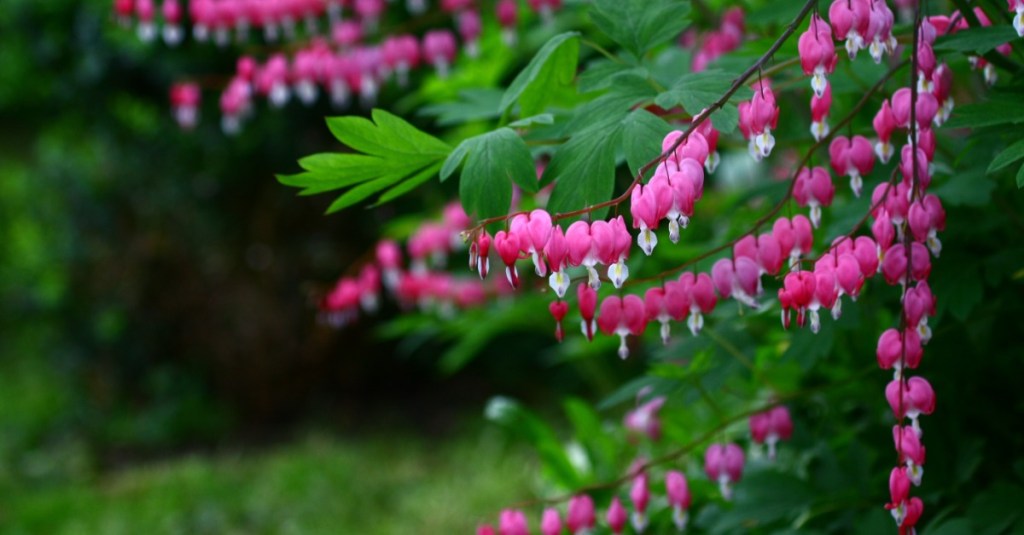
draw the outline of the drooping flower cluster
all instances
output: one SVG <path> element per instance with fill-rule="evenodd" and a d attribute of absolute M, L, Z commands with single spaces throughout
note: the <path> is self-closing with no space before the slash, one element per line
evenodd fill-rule
<path fill-rule="evenodd" d="M 624 533 L 628 522 L 636 533 L 644 533 L 648 526 L 652 501 L 651 474 L 646 459 L 636 458 L 628 470 L 629 489 L 626 496 L 613 495 L 603 515 L 605 525 L 614 534 Z M 547 507 L 542 513 L 539 526 L 542 535 L 560 535 L 565 528 L 570 534 L 590 533 L 598 526 L 600 516 L 591 497 L 585 494 L 577 494 L 568 501 L 564 518 L 558 507 Z M 734 485 L 741 480 L 747 457 L 737 443 L 711 443 L 704 452 L 703 472 L 710 480 L 718 485 L 722 498 L 727 501 L 732 499 Z M 778 405 L 751 416 L 749 423 L 753 444 L 768 444 L 770 461 L 775 459 L 775 445 L 781 440 L 787 440 L 792 433 L 793 424 L 786 406 Z M 664 502 L 671 512 L 672 522 L 681 533 L 686 529 L 693 500 L 687 477 L 681 470 L 669 469 L 663 475 Z M 626 416 L 624 422 L 626 429 L 644 434 L 652 441 L 659 441 L 660 433 L 650 434 L 650 429 L 660 429 L 657 413 L 665 402 L 665 397 L 657 396 L 643 403 L 639 401 L 646 394 L 645 389 L 637 396 L 640 406 Z M 506 509 L 499 514 L 497 534 L 522 534 L 530 532 L 527 516 L 521 509 Z M 478 535 L 496 533 L 491 525 L 483 524 L 477 530 Z"/>
<path fill-rule="evenodd" d="M 321 318 L 330 325 L 338 327 L 348 324 L 358 318 L 360 311 L 371 313 L 377 310 L 381 296 L 387 295 L 403 308 L 416 308 L 450 317 L 456 310 L 482 306 L 491 295 L 501 295 L 511 290 L 503 279 L 495 279 L 489 286 L 473 278 L 457 277 L 444 270 L 448 255 L 462 247 L 461 234 L 469 224 L 469 219 L 458 203 L 446 206 L 440 221 L 424 223 L 409 239 L 406 245 L 409 261 L 408 267 L 404 267 L 401 247 L 394 240 L 381 240 L 375 248 L 373 261 L 363 264 L 356 276 L 342 276 L 320 301 Z"/>
<path fill-rule="evenodd" d="M 668 344 L 672 321 L 684 321 L 696 336 L 719 301 L 729 298 L 754 309 L 774 305 L 763 299 L 765 275 L 782 280 L 777 294 L 784 326 L 789 328 L 794 312 L 798 326 L 820 331 L 822 309 L 839 319 L 844 296 L 855 301 L 872 278 L 900 288 L 902 306 L 900 324 L 880 334 L 875 355 L 881 368 L 895 372 L 884 392 L 897 423 L 892 432 L 899 465 L 891 472 L 889 507 L 902 533 L 912 531 L 924 508 L 920 499 L 909 495 L 911 486 L 921 484 L 925 453 L 919 416 L 933 413 L 936 395 L 926 378 L 906 375 L 920 365 L 931 331 L 936 299 L 928 283 L 932 256 L 938 257 L 942 247 L 938 234 L 946 225 L 941 200 L 929 192 L 936 146 L 934 128 L 942 124 L 952 111 L 950 68 L 938 62 L 931 47 L 937 35 L 960 27 L 962 17 L 931 17 L 915 29 L 914 71 L 910 84 L 884 99 L 873 119 L 875 143 L 853 127 L 847 136 L 830 136 L 827 120 L 833 99 L 828 79 L 838 60 L 832 38 L 845 39 L 850 58 L 866 47 L 874 60 L 895 52 L 891 12 L 882 0 L 838 0 L 832 4 L 829 23 L 815 15 L 799 41 L 800 61 L 811 83 L 812 137 L 828 145 L 828 165 L 802 165 L 794 171 L 788 199 L 809 210 L 809 216 L 777 217 L 778 209 L 731 243 L 731 255 L 716 259 L 709 271 L 692 270 L 631 294 L 629 261 L 634 228 L 639 249 L 651 256 L 658 243 L 657 228 L 667 219 L 670 240 L 675 243 L 694 216 L 695 203 L 702 198 L 706 175 L 715 169 L 718 133 L 707 120 L 688 133 L 672 132 L 662 142 L 663 155 L 648 182 L 639 177 L 628 192 L 629 214 L 602 220 L 576 221 L 564 229 L 559 220 L 588 210 L 560 216 L 541 209 L 511 214 L 504 229 L 491 236 L 481 224 L 470 237 L 470 268 L 485 278 L 490 270 L 491 249 L 502 260 L 509 287 L 526 287 L 516 264 L 529 258 L 538 277 L 545 277 L 557 298 L 548 304 L 559 342 L 564 338 L 563 323 L 570 313 L 569 292 L 574 268 L 588 279 L 576 286 L 576 301 L 584 337 L 591 340 L 597 331 L 619 338 L 618 354 L 624 359 L 630 354 L 629 338 L 641 336 L 650 322 L 659 322 L 661 339 Z M 813 257 L 814 230 L 822 226 L 823 209 L 831 205 L 836 193 L 832 175 L 848 177 L 853 195 L 860 196 L 874 169 L 876 157 L 885 165 L 898 151 L 900 158 L 892 179 L 871 185 L 870 235 L 858 234 L 860 225 L 833 240 L 818 257 Z M 756 161 L 771 154 L 779 111 L 769 78 L 754 83 L 752 98 L 738 106 L 740 128 Z M 630 491 L 631 515 L 622 499 L 614 497 L 603 517 L 614 534 L 623 531 L 628 516 L 639 533 L 646 527 L 650 502 L 649 473 L 636 474 Z M 705 472 L 727 499 L 741 476 L 746 457 L 738 444 L 712 444 L 705 452 Z M 785 407 L 777 407 L 750 418 L 752 443 L 767 445 L 769 459 L 774 457 L 777 442 L 790 437 L 793 424 Z M 660 438 L 662 432 L 658 415 L 666 400 L 654 397 L 628 413 L 624 422 L 632 437 Z M 684 474 L 671 471 L 665 475 L 667 500 L 678 528 L 685 527 L 691 499 Z M 580 495 L 569 504 L 565 523 L 572 534 L 595 527 L 598 519 L 591 498 Z M 528 529 L 521 511 L 501 514 L 500 533 L 521 533 Z M 543 533 L 561 533 L 563 524 L 559 509 L 546 509 L 540 526 Z M 602 297 L 597 293 L 605 280 L 622 291 Z M 431 238 L 426 225 L 420 238 L 429 244 L 444 241 Z M 423 249 L 448 252 L 447 245 L 425 245 Z M 772 231 L 760 232 L 770 222 Z"/>
<path fill-rule="evenodd" d="M 707 69 L 709 64 L 721 56 L 738 48 L 742 43 L 745 31 L 744 12 L 739 7 L 733 7 L 723 13 L 719 27 L 702 35 L 692 29 L 684 33 L 680 38 L 680 45 L 688 49 L 696 49 L 691 62 L 691 71 L 696 72 L 701 72 Z"/>
<path fill-rule="evenodd" d="M 180 0 L 163 0 L 158 10 L 156 0 L 114 0 L 114 13 L 123 25 L 137 24 L 137 32 L 142 41 L 152 41 L 161 32 L 167 45 L 177 45 L 184 39 L 186 24 L 190 24 L 193 38 L 200 42 L 212 41 L 224 48 L 234 39 L 240 46 L 249 43 L 254 29 L 268 43 L 277 44 L 260 63 L 249 57 L 240 58 L 237 72 L 221 89 L 220 106 L 225 133 L 237 133 L 244 119 L 253 113 L 253 97 L 265 97 L 276 109 L 284 106 L 293 94 L 306 106 L 315 102 L 321 92 L 328 94 L 336 107 L 347 106 L 355 94 L 364 106 L 372 105 L 382 86 L 393 79 L 404 88 L 412 71 L 421 65 L 431 66 L 441 78 L 447 75 L 459 51 L 459 41 L 468 58 L 479 56 L 479 40 L 485 26 L 473 1 L 445 0 L 439 3 L 443 11 L 450 14 L 460 39 L 452 31 L 442 28 L 429 29 L 421 36 L 381 33 L 379 23 L 389 5 L 382 0 L 188 0 L 186 9 Z M 518 20 L 518 2 L 507 0 L 497 4 L 496 14 L 507 43 L 514 44 Z M 562 5 L 559 0 L 530 1 L 531 8 L 547 19 Z M 412 15 L 422 15 L 428 6 L 426 0 L 408 0 L 406 7 Z M 171 103 L 177 115 L 183 108 L 172 93 Z M 183 128 L 191 128 L 195 123 L 177 119 Z"/>

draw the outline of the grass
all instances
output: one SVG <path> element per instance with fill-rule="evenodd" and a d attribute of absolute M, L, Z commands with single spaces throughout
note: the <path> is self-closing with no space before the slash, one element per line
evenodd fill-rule
<path fill-rule="evenodd" d="M 343 436 L 338 429 L 315 431 L 270 448 L 232 450 L 211 455 L 194 454 L 97 473 L 95 455 L 71 425 L 81 416 L 63 376 L 44 358 L 0 351 L 0 534 L 135 534 L 274 533 L 425 534 L 472 533 L 479 522 L 493 520 L 502 507 L 529 496 L 535 464 L 526 451 L 510 448 L 500 430 L 463 421 L 455 427 L 464 430 L 435 439 L 397 424 L 380 422 L 375 431 Z M 39 329 L 19 331 L 20 347 L 42 346 L 48 332 Z"/>
<path fill-rule="evenodd" d="M 0 500 L 0 531 L 6 533 L 103 534 L 138 533 L 351 533 L 356 534 L 471 533 L 479 522 L 493 518 L 501 507 L 528 495 L 528 460 L 524 453 L 509 452 L 498 436 L 486 432 L 437 442 L 411 436 L 339 438 L 317 435 L 263 453 L 184 458 L 131 468 L 88 482 L 54 484 L 18 491 Z"/>

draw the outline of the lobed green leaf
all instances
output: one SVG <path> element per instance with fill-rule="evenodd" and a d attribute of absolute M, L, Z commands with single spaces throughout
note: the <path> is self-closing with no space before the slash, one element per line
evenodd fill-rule
<path fill-rule="evenodd" d="M 959 52 L 984 54 L 1003 44 L 1018 38 L 1015 30 L 1010 25 L 995 25 L 984 27 L 973 27 L 959 31 L 951 35 L 941 36 L 935 41 L 934 50 L 946 50 Z"/>
<path fill-rule="evenodd" d="M 499 112 L 504 113 L 517 101 L 520 106 L 520 116 L 525 117 L 535 115 L 543 112 L 557 86 L 569 86 L 575 78 L 579 52 L 579 32 L 566 32 L 553 37 L 542 47 L 521 72 L 517 75 L 504 94 L 499 105 Z"/>
<path fill-rule="evenodd" d="M 673 38 L 688 26 L 690 7 L 689 2 L 677 0 L 596 0 L 590 10 L 590 16 L 595 25 L 613 40 L 639 59 L 654 47 Z"/>
<path fill-rule="evenodd" d="M 990 174 L 1004 168 L 1017 161 L 1024 158 L 1024 139 L 1020 139 L 1008 147 L 995 157 L 990 164 L 986 172 Z"/>

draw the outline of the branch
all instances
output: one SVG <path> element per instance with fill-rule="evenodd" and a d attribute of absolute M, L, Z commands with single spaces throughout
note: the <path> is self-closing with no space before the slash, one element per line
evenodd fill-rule
<path fill-rule="evenodd" d="M 539 505 L 551 505 L 565 502 L 578 495 L 603 490 L 616 488 L 654 467 L 677 460 L 713 438 L 735 423 L 772 408 L 785 402 L 804 398 L 820 391 L 834 392 L 839 387 L 858 382 L 875 368 L 871 367 L 840 382 L 824 384 L 788 394 L 781 394 L 773 401 L 749 410 L 743 411 L 723 419 L 717 425 L 675 450 L 638 465 L 617 479 L 585 486 L 575 490 L 572 494 L 567 494 L 546 498 L 527 500 L 510 505 L 511 508 L 522 509 Z"/>
<path fill-rule="evenodd" d="M 746 236 L 754 233 L 762 226 L 778 214 L 792 196 L 797 174 L 807 166 L 812 156 L 820 147 L 824 146 L 847 125 L 874 94 L 899 70 L 908 64 L 905 60 L 889 70 L 868 90 L 843 119 L 832 128 L 830 133 L 812 145 L 795 169 L 790 185 L 785 196 L 767 213 L 761 217 L 753 224 L 751 229 L 730 241 L 709 250 L 675 267 L 649 277 L 631 279 L 623 286 L 630 286 L 641 283 L 659 281 L 731 247 Z"/>
<path fill-rule="evenodd" d="M 712 113 L 723 108 L 731 98 L 774 55 L 799 27 L 804 19 L 817 4 L 817 0 L 807 0 L 801 10 L 765 53 L 734 80 L 729 88 L 721 97 L 705 110 L 695 116 L 686 130 L 670 147 L 640 168 L 630 186 L 618 197 L 577 210 L 552 215 L 552 222 L 583 215 L 600 209 L 618 205 L 630 198 L 633 189 L 642 181 L 645 174 L 666 159 L 683 143 L 687 140 L 689 135 L 708 119 Z M 467 236 L 472 236 L 488 225 L 504 221 L 524 212 L 520 211 L 514 213 L 490 218 L 479 221 L 477 225 L 467 231 Z"/>

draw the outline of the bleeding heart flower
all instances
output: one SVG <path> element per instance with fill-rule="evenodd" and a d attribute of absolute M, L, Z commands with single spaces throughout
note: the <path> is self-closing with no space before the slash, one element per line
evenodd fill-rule
<path fill-rule="evenodd" d="M 909 378 L 905 383 L 898 379 L 893 380 L 886 386 L 885 395 L 895 417 L 901 421 L 905 416 L 912 420 L 912 427 L 918 436 L 922 435 L 918 420 L 919 416 L 932 414 L 935 408 L 935 393 L 929 382 L 921 377 L 915 376 Z M 900 391 L 902 383 L 902 394 Z"/>
<path fill-rule="evenodd" d="M 797 174 L 793 188 L 793 197 L 799 206 L 810 206 L 810 220 L 815 229 L 821 224 L 821 207 L 831 205 L 835 193 L 835 189 L 830 175 L 826 169 L 820 166 L 812 168 L 802 168 Z"/>
<path fill-rule="evenodd" d="M 499 535 L 529 535 L 529 531 L 527 521 L 525 515 L 522 511 L 506 509 L 501 512 L 499 520 Z"/>
<path fill-rule="evenodd" d="M 767 444 L 768 450 L 768 458 L 774 460 L 776 457 L 776 443 L 781 440 L 787 440 L 792 436 L 793 424 L 788 409 L 781 404 L 767 411 L 753 415 L 749 418 L 749 423 L 752 439 L 756 444 Z"/>
<path fill-rule="evenodd" d="M 614 296 L 609 296 L 602 302 L 599 316 L 597 322 L 601 331 L 608 335 L 614 334 L 619 336 L 620 342 L 618 353 L 621 359 L 628 358 L 629 352 L 626 342 L 627 335 L 640 336 L 643 332 L 647 324 L 646 312 L 643 300 L 637 296 L 631 294 L 621 298 Z"/>
<path fill-rule="evenodd" d="M 594 333 L 597 327 L 595 321 L 595 313 L 597 305 L 597 293 L 591 286 L 582 283 L 578 285 L 577 297 L 578 295 L 578 305 L 582 319 L 581 326 L 582 331 L 589 341 L 593 340 Z"/>
<path fill-rule="evenodd" d="M 713 444 L 706 449 L 704 469 L 709 479 L 717 482 L 724 499 L 731 500 L 732 494 L 732 484 L 738 482 L 741 478 L 745 460 L 742 449 L 734 443 L 728 444 Z"/>
<path fill-rule="evenodd" d="M 920 362 L 923 352 L 920 338 L 914 328 L 902 331 L 892 328 L 883 332 L 878 341 L 876 352 L 877 361 L 881 369 L 894 369 L 894 378 L 898 379 L 902 377 L 903 368 L 916 369 Z"/>
<path fill-rule="evenodd" d="M 542 535 L 560 535 L 562 532 L 562 525 L 558 510 L 553 508 L 546 508 L 543 514 L 540 527 Z"/>
<path fill-rule="evenodd" d="M 592 499 L 587 495 L 578 495 L 570 499 L 566 517 L 566 524 L 568 529 L 571 534 L 576 535 L 583 532 L 581 530 L 588 530 L 594 528 L 596 521 L 595 509 Z"/>
<path fill-rule="evenodd" d="M 618 535 L 622 533 L 626 525 L 628 519 L 628 515 L 619 498 L 616 495 L 612 500 L 606 515 L 607 522 L 613 534 Z"/>
<path fill-rule="evenodd" d="M 673 521 L 675 525 L 680 532 L 685 530 L 688 520 L 688 509 L 690 508 L 692 499 L 685 476 L 682 472 L 671 470 L 666 475 L 666 493 L 669 504 L 672 508 L 673 512 Z"/>
<path fill-rule="evenodd" d="M 646 473 L 641 472 L 634 478 L 630 493 L 630 498 L 633 504 L 634 510 L 631 516 L 631 522 L 634 528 L 637 533 L 642 533 L 647 525 L 646 511 L 650 498 L 650 493 Z"/>
<path fill-rule="evenodd" d="M 568 311 L 568 303 L 560 300 L 559 301 L 555 301 L 549 304 L 549 310 L 556 323 L 555 337 L 560 343 L 563 339 L 564 335 L 562 324 L 562 322 Z"/>
<path fill-rule="evenodd" d="M 823 20 L 815 13 L 812 17 L 808 28 L 800 37 L 798 43 L 798 50 L 802 68 L 805 75 L 812 76 L 811 87 L 817 97 L 821 98 L 827 86 L 827 80 L 825 76 L 833 72 L 836 61 L 835 47 L 832 38 L 832 30 L 828 23 Z"/>

